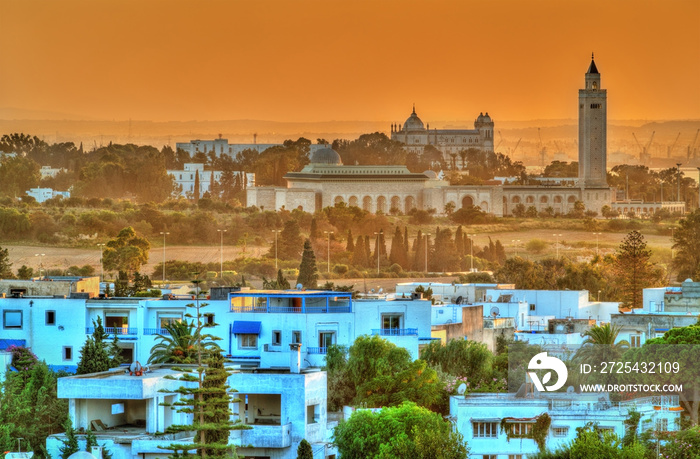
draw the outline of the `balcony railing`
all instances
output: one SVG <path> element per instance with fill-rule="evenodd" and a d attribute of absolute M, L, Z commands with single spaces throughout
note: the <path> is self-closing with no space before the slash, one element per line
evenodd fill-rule
<path fill-rule="evenodd" d="M 143 335 L 158 335 L 156 334 L 164 335 L 168 335 L 170 334 L 168 330 L 164 328 L 145 328 L 143 331 Z"/>
<path fill-rule="evenodd" d="M 324 356 L 327 352 L 327 347 L 308 347 L 307 349 L 307 353 L 310 354 L 324 354 Z"/>
<path fill-rule="evenodd" d="M 291 423 L 278 426 L 270 426 L 252 425 L 253 428 L 248 430 L 241 430 L 241 445 L 251 445 L 255 448 L 286 448 L 291 446 Z"/>
<path fill-rule="evenodd" d="M 375 335 L 386 336 L 418 336 L 418 328 L 404 328 L 406 329 L 398 328 L 384 328 L 382 329 L 373 329 L 371 333 Z"/>
<path fill-rule="evenodd" d="M 138 335 L 138 328 L 120 327 L 104 327 L 105 333 L 112 335 Z M 86 334 L 91 334 L 95 332 L 95 327 L 86 327 Z"/>

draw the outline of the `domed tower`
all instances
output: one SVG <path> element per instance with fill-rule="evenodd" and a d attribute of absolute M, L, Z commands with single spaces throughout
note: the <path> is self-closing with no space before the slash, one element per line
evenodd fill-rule
<path fill-rule="evenodd" d="M 415 106 L 414 104 L 412 113 L 409 117 L 405 122 L 403 126 L 403 130 L 407 132 L 410 131 L 424 131 L 425 129 L 424 123 L 422 121 L 417 115 L 415 110 Z"/>
<path fill-rule="evenodd" d="M 329 165 L 343 165 L 340 155 L 336 151 L 331 148 L 321 148 L 312 153 L 310 160 L 310 164 Z"/>
<path fill-rule="evenodd" d="M 475 121 L 474 126 L 479 131 L 482 148 L 485 151 L 493 151 L 494 145 L 493 141 L 494 123 L 488 113 L 487 111 L 486 114 L 480 113 L 480 114 Z"/>
<path fill-rule="evenodd" d="M 607 187 L 606 162 L 606 149 L 607 141 L 606 137 L 607 117 L 607 97 L 606 90 L 601 89 L 600 76 L 592 54 L 592 59 L 585 77 L 585 89 L 579 89 L 579 184 L 583 187 Z"/>

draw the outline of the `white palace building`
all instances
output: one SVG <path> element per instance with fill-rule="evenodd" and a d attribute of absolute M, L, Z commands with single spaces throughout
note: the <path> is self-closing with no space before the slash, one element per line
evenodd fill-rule
<path fill-rule="evenodd" d="M 288 187 L 252 187 L 247 190 L 247 206 L 256 206 L 267 210 L 296 209 L 312 212 L 343 202 L 350 206 L 357 206 L 373 213 L 387 213 L 394 209 L 404 213 L 414 209 L 436 209 L 438 213 L 443 212 L 446 204 L 453 203 L 455 209 L 474 205 L 497 217 L 511 215 L 518 203 L 542 211 L 551 207 L 555 213 L 566 213 L 573 209 L 575 203 L 581 200 L 587 209 L 600 213 L 603 206 L 612 204 L 613 192 L 606 181 L 607 149 L 607 91 L 601 88 L 601 77 L 593 59 L 585 75 L 585 87 L 579 91 L 579 175 L 567 185 L 486 185 L 452 186 L 437 177 L 433 170 L 415 174 L 402 165 L 373 166 L 343 165 L 338 153 L 327 147 L 312 152 L 310 163 L 298 172 L 289 172 L 285 177 Z M 479 116 L 475 122 L 475 130 L 432 130 L 425 128 L 414 110 L 402 127 L 392 125 L 392 139 L 404 142 L 408 150 L 422 149 L 428 144 L 433 144 L 446 154 L 470 147 L 493 151 L 493 122 L 488 114 Z"/>

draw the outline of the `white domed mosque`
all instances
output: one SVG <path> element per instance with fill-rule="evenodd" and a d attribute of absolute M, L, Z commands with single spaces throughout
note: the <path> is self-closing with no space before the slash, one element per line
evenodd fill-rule
<path fill-rule="evenodd" d="M 474 148 L 484 151 L 493 151 L 494 147 L 493 139 L 494 123 L 489 115 L 481 113 L 474 122 L 474 129 L 430 129 L 430 124 L 426 127 L 415 111 L 415 104 L 412 112 L 403 125 L 397 123 L 391 125 L 391 139 L 405 144 L 405 148 L 408 152 L 421 153 L 426 145 L 432 145 L 442 152 L 448 163 L 450 159 L 449 155 L 470 148 Z"/>
<path fill-rule="evenodd" d="M 247 189 L 247 206 L 256 206 L 266 210 L 297 209 L 312 212 L 340 203 L 361 208 L 373 213 L 408 212 L 414 208 L 421 210 L 434 209 L 441 214 L 449 203 L 455 209 L 477 205 L 482 211 L 498 216 L 512 215 L 514 209 L 520 205 L 537 210 L 565 214 L 572 210 L 577 201 L 583 202 L 587 210 L 593 210 L 600 215 L 602 207 L 611 204 L 613 194 L 606 181 L 606 90 L 600 88 L 600 75 L 592 59 L 585 77 L 585 89 L 579 90 L 579 177 L 567 185 L 518 185 L 504 186 L 497 182 L 488 184 L 451 186 L 434 172 L 411 173 L 405 165 L 343 165 L 339 154 L 326 146 L 313 151 L 308 165 L 298 172 L 289 172 L 284 177 L 287 181 L 287 188 L 255 187 Z M 427 145 L 434 145 L 448 156 L 470 147 L 493 151 L 493 122 L 488 114 L 481 114 L 475 119 L 475 130 L 431 130 L 423 124 L 414 110 L 402 126 L 391 125 L 392 139 L 403 142 L 407 151 L 420 151 Z"/>

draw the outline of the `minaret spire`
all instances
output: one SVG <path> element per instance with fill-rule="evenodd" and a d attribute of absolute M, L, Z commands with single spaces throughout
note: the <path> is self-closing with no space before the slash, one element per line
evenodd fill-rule
<path fill-rule="evenodd" d="M 412 114 L 416 114 L 415 107 L 415 103 L 413 103 L 413 109 Z"/>

